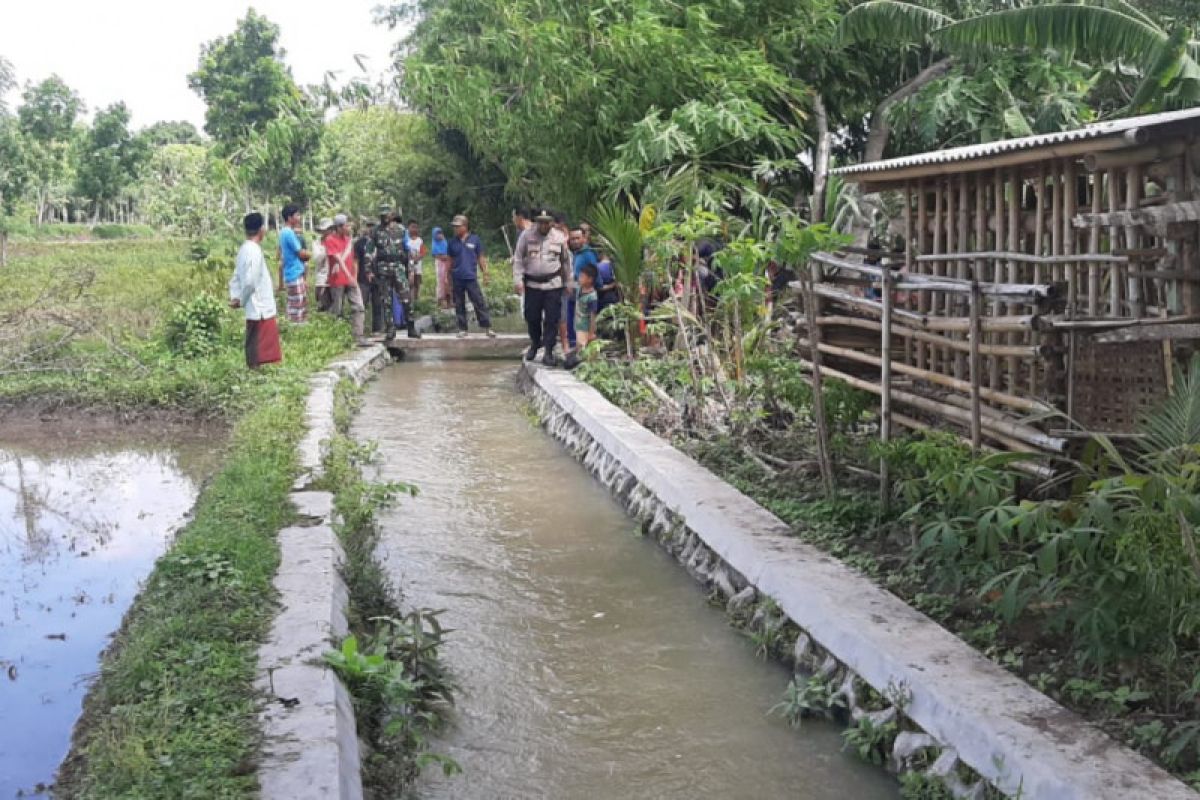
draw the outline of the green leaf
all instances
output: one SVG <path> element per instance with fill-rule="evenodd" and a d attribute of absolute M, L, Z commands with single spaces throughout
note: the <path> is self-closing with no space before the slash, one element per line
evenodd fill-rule
<path fill-rule="evenodd" d="M 954 22 L 951 17 L 928 8 L 895 0 L 871 0 L 851 9 L 842 20 L 839 30 L 841 38 L 846 42 L 862 43 L 883 41 L 921 43 L 934 31 Z"/>

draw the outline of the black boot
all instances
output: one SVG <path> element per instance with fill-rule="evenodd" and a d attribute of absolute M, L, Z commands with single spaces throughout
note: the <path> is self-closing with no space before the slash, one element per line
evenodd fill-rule
<path fill-rule="evenodd" d="M 524 354 L 524 360 L 532 362 L 536 357 L 537 352 L 539 348 L 537 344 L 532 344 L 527 350 Z"/>
<path fill-rule="evenodd" d="M 556 356 L 555 356 L 553 347 L 547 347 L 543 357 L 543 364 L 548 367 L 554 367 L 558 366 L 559 362 Z"/>
<path fill-rule="evenodd" d="M 406 303 L 404 307 L 405 309 L 405 315 L 407 322 L 407 336 L 411 339 L 418 339 L 422 338 L 421 334 L 416 328 L 416 322 L 412 314 L 411 305 Z"/>

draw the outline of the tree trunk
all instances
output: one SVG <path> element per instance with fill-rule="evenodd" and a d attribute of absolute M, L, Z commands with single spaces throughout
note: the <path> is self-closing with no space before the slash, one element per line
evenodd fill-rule
<path fill-rule="evenodd" d="M 825 221 L 826 192 L 831 154 L 831 137 L 829 129 L 827 111 L 820 94 L 814 94 L 813 105 L 817 128 L 816 152 L 813 165 L 813 174 L 814 178 L 812 204 L 810 211 L 810 220 L 814 223 L 820 223 Z"/>
<path fill-rule="evenodd" d="M 7 267 L 7 256 L 8 234 L 7 230 L 0 230 L 0 267 Z"/>
<path fill-rule="evenodd" d="M 882 160 L 890 135 L 889 112 L 896 105 L 914 94 L 929 83 L 945 75 L 954 64 L 954 58 L 948 57 L 934 63 L 924 69 L 878 104 L 872 112 L 870 125 L 864 158 L 865 162 Z"/>

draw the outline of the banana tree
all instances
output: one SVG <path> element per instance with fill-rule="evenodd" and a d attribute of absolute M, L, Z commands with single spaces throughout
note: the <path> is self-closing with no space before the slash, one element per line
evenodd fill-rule
<path fill-rule="evenodd" d="M 1192 40 L 1190 31 L 1184 26 L 1165 27 L 1125 0 L 1082 0 L 1076 3 L 1052 2 L 979 14 L 959 21 L 939 12 L 899 0 L 870 0 L 851 9 L 842 21 L 841 34 L 849 42 L 877 41 L 883 37 L 928 47 L 948 58 L 967 58 L 983 49 L 1052 51 L 1066 58 L 1072 58 L 1098 65 L 1118 62 L 1136 67 L 1141 78 L 1125 109 L 1127 113 L 1145 113 L 1169 108 L 1186 107 L 1200 101 L 1200 43 Z M 868 143 L 868 160 L 882 156 L 887 123 L 883 120 L 884 141 Z M 872 134 L 876 133 L 876 120 L 872 119 Z"/>

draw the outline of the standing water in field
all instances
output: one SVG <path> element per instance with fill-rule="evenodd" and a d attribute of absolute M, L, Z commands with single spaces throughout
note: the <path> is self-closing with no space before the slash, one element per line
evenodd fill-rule
<path fill-rule="evenodd" d="M 425 798 L 782 798 L 856 800 L 896 797 L 896 785 L 883 772 L 843 753 L 837 727 L 813 721 L 798 732 L 768 711 L 782 698 L 789 671 L 755 658 L 753 643 L 730 626 L 681 567 L 652 541 L 638 537 L 635 524 L 601 486 L 532 420 L 514 387 L 515 367 L 503 362 L 417 360 L 389 369 L 369 388 L 355 434 L 380 443 L 381 478 L 415 483 L 421 492 L 383 515 L 381 553 L 406 605 L 447 609 L 441 620 L 453 630 L 442 653 L 461 687 L 450 725 L 432 749 L 455 758 L 465 772 L 448 780 L 428 769 L 418 793 Z"/>
<path fill-rule="evenodd" d="M 51 782 L 60 761 L 68 751 L 72 729 L 100 655 L 145 578 L 194 504 L 202 478 L 213 468 L 214 447 L 191 431 L 185 440 L 165 446 L 160 443 L 183 437 L 182 431 L 90 432 L 88 436 L 60 435 L 48 438 L 45 431 L 56 427 L 54 423 L 18 430 L 6 422 L 0 449 L 0 800 L 7 800 Z"/>

